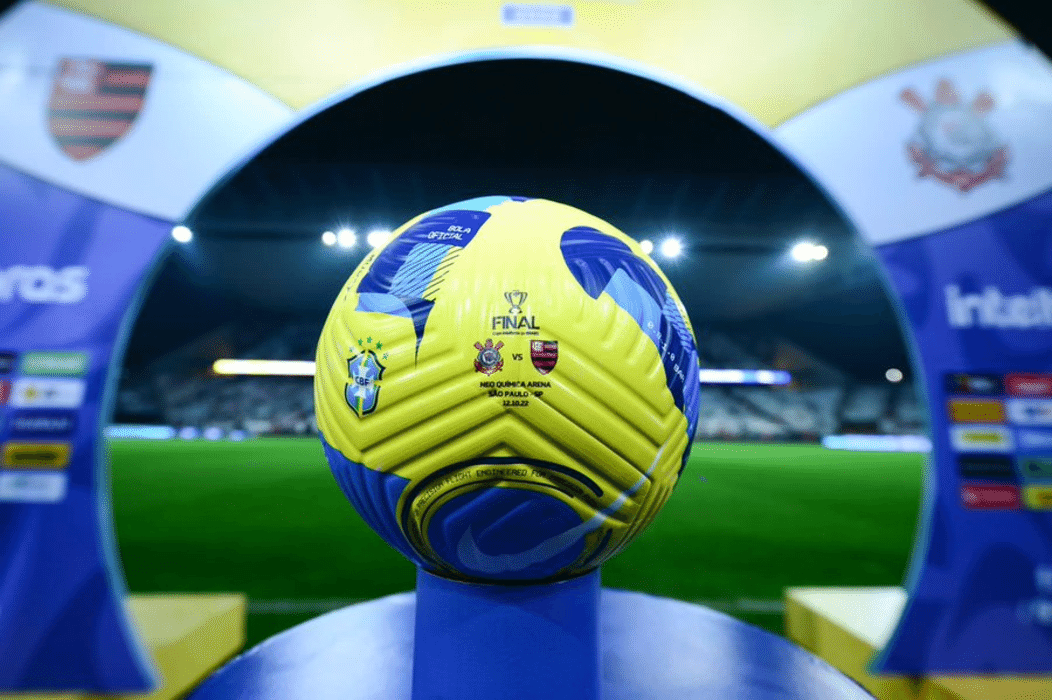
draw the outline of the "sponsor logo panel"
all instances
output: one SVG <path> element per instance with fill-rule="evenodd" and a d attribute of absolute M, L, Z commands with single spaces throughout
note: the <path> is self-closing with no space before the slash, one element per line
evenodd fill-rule
<path fill-rule="evenodd" d="M 1006 418 L 1004 405 L 999 400 L 990 399 L 970 399 L 954 398 L 947 402 L 949 416 L 952 421 L 960 423 L 1004 423 Z"/>
<path fill-rule="evenodd" d="M 1009 481 L 1015 481 L 1016 475 L 1011 457 L 996 455 L 959 455 L 957 459 L 959 473 L 962 478 L 969 479 L 993 479 Z"/>
<path fill-rule="evenodd" d="M 1033 485 L 1024 487 L 1023 492 L 1023 500 L 1027 508 L 1034 510 L 1052 510 L 1052 486 L 1038 486 Z"/>
<path fill-rule="evenodd" d="M 0 502 L 45 503 L 54 503 L 64 499 L 67 489 L 67 476 L 61 473 L 0 472 Z"/>
<path fill-rule="evenodd" d="M 1052 399 L 1015 398 L 1006 400 L 1006 406 L 1009 419 L 1012 423 L 1022 425 L 1039 425 L 1052 426 Z"/>
<path fill-rule="evenodd" d="M 961 452 L 1010 452 L 1014 447 L 1014 440 L 1011 432 L 1007 427 L 996 425 L 955 425 L 950 427 L 951 441 L 955 449 Z"/>
<path fill-rule="evenodd" d="M 49 352 L 35 351 L 26 353 L 23 357 L 19 368 L 22 375 L 47 376 L 82 376 L 88 370 L 88 357 L 86 353 L 78 352 Z"/>
<path fill-rule="evenodd" d="M 6 374 L 11 373 L 14 369 L 16 361 L 16 354 L 13 352 L 8 352 L 0 351 L 0 374 Z"/>
<path fill-rule="evenodd" d="M 1011 485 L 966 484 L 961 487 L 961 500 L 965 508 L 972 510 L 985 510 L 1018 509 L 1021 505 L 1021 496 L 1019 487 Z"/>
<path fill-rule="evenodd" d="M 1052 374 L 1020 373 L 1006 375 L 1005 382 L 1006 393 L 1014 396 L 1027 397 L 1052 397 Z"/>
<path fill-rule="evenodd" d="M 1035 428 L 1022 428 L 1017 431 L 1020 448 L 1027 449 L 1052 449 L 1052 430 Z"/>
<path fill-rule="evenodd" d="M 73 410 L 49 410 L 29 409 L 15 412 L 11 419 L 9 428 L 11 437 L 40 437 L 68 435 L 76 430 L 78 414 Z"/>
<path fill-rule="evenodd" d="M 1027 480 L 1047 480 L 1052 481 L 1052 457 L 1036 456 L 1022 456 L 1018 458 L 1019 471 L 1023 478 Z"/>
<path fill-rule="evenodd" d="M 61 469 L 68 465 L 72 445 L 68 443 L 18 443 L 10 442 L 3 445 L 2 460 L 3 466 L 9 468 L 23 468 L 38 469 L 42 468 Z"/>
<path fill-rule="evenodd" d="M 22 378 L 14 381 L 11 392 L 10 402 L 12 406 L 24 408 L 77 408 L 83 403 L 85 388 L 84 380 L 77 379 L 46 379 Z"/>
<path fill-rule="evenodd" d="M 1002 380 L 1000 375 L 984 373 L 977 374 L 967 373 L 949 373 L 944 376 L 946 393 L 952 394 L 997 395 L 1002 394 Z"/>

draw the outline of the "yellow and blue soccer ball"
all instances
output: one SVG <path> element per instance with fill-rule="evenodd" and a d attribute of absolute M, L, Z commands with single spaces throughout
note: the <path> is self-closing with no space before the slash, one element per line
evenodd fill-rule
<path fill-rule="evenodd" d="M 548 200 L 486 196 L 427 212 L 402 226 L 385 246 L 373 250 L 352 274 L 332 308 L 319 342 L 315 383 L 316 416 L 334 478 L 366 522 L 397 550 L 432 573 L 466 580 L 514 582 L 558 580 L 594 569 L 630 542 L 651 522 L 674 488 L 689 453 L 699 411 L 698 360 L 693 332 L 683 307 L 665 276 L 633 240 L 595 216 Z"/>

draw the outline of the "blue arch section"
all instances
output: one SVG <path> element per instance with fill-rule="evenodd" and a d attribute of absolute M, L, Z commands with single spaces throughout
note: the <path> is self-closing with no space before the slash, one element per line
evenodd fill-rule
<path fill-rule="evenodd" d="M 657 346 L 665 372 L 667 385 L 677 406 L 686 416 L 690 441 L 682 459 L 685 466 L 697 426 L 700 396 L 697 350 L 685 320 L 665 283 L 652 268 L 623 242 L 592 227 L 575 227 L 562 234 L 561 249 L 565 263 L 585 291 L 595 299 L 605 292 L 633 318 L 642 331 Z"/>

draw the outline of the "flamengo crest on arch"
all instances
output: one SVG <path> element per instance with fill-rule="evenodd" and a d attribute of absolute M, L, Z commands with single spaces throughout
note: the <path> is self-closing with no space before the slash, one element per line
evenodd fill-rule
<path fill-rule="evenodd" d="M 914 164 L 918 166 L 918 178 L 932 177 L 964 193 L 985 182 L 1003 176 L 1008 159 L 1008 149 L 989 126 L 986 116 L 995 106 L 992 96 L 983 90 L 968 104 L 963 103 L 952 81 L 944 79 L 939 81 L 933 102 L 927 102 L 911 87 L 901 93 L 901 100 L 919 113 L 920 121 L 907 146 L 907 153 Z"/>

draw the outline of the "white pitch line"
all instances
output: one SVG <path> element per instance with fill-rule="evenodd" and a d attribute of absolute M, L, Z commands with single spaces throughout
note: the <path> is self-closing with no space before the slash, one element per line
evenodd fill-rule
<path fill-rule="evenodd" d="M 296 598 L 292 599 L 250 599 L 248 603 L 248 613 L 256 615 L 285 614 L 321 614 L 366 601 L 368 599 L 340 598 Z M 688 602 L 726 613 L 745 613 L 771 615 L 781 615 L 784 611 L 784 602 L 777 599 L 693 599 Z"/>

